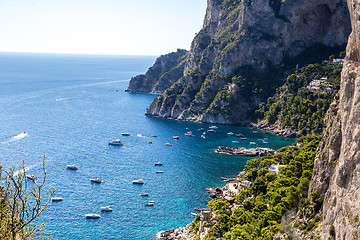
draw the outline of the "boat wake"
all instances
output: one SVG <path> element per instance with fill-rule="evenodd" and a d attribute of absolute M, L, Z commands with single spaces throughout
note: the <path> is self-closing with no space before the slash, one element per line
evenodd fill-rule
<path fill-rule="evenodd" d="M 59 101 L 68 100 L 72 98 L 57 98 L 59 99 L 55 99 L 55 101 Z"/>
<path fill-rule="evenodd" d="M 28 133 L 24 132 L 23 132 L 19 134 L 18 135 L 11 138 L 9 142 L 17 141 L 26 137 L 27 135 L 28 137 Z"/>
<path fill-rule="evenodd" d="M 18 141 L 26 137 L 27 135 L 28 137 L 28 133 L 24 132 L 21 133 L 13 137 L 9 140 L 2 142 L 0 142 L 1 145 L 13 142 Z"/>

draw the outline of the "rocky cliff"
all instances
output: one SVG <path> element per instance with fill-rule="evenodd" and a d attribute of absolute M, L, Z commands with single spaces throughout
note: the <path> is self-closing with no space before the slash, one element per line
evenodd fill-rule
<path fill-rule="evenodd" d="M 315 163 L 313 179 L 311 186 L 311 191 L 317 191 L 325 197 L 322 210 L 324 220 L 321 228 L 322 234 L 321 239 L 360 239 L 360 183 L 359 185 L 360 177 L 360 129 L 359 125 L 360 119 L 360 42 L 360 0 L 348 0 L 348 5 L 350 12 L 352 27 L 352 32 L 349 38 L 347 49 L 347 55 L 343 69 L 340 92 L 339 108 L 337 116 L 338 121 L 328 122 L 327 130 L 332 136 L 329 138 L 325 138 L 322 149 L 319 149 L 319 153 Z M 338 129 L 334 128 L 338 124 Z"/>
<path fill-rule="evenodd" d="M 161 56 L 157 58 L 154 64 L 145 74 L 141 75 L 131 78 L 127 91 L 128 92 L 144 92 L 161 94 L 183 75 L 184 68 L 187 55 L 187 51 L 179 49 L 177 51 Z"/>
<path fill-rule="evenodd" d="M 203 27 L 194 39 L 181 76 L 177 81 L 152 103 L 145 113 L 149 115 L 177 119 L 227 124 L 237 124 L 248 118 L 249 114 L 263 101 L 274 93 L 274 89 L 279 85 L 285 65 L 311 48 L 312 54 L 316 54 L 320 46 L 327 48 L 336 47 L 346 43 L 350 30 L 349 16 L 345 0 L 289 0 L 285 1 L 277 0 L 209 0 Z"/>

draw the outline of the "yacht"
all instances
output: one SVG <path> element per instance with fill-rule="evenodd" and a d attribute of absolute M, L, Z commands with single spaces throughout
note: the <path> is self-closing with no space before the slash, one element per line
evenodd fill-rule
<path fill-rule="evenodd" d="M 251 142 L 248 144 L 252 145 L 256 145 L 256 142 Z"/>
<path fill-rule="evenodd" d="M 218 127 L 216 126 L 211 126 L 208 128 L 213 129 L 218 129 Z"/>
<path fill-rule="evenodd" d="M 211 129 L 207 130 L 207 132 L 215 132 L 215 130 L 214 129 Z"/>
<path fill-rule="evenodd" d="M 154 165 L 157 166 L 161 166 L 164 165 L 160 162 L 155 162 Z"/>
<path fill-rule="evenodd" d="M 66 168 L 72 170 L 78 170 L 78 166 L 74 165 L 66 165 Z"/>
<path fill-rule="evenodd" d="M 149 203 L 145 203 L 145 206 L 153 206 L 155 204 L 152 202 L 147 202 Z"/>
<path fill-rule="evenodd" d="M 245 137 L 242 137 L 239 139 L 244 140 L 249 140 Z"/>
<path fill-rule="evenodd" d="M 165 143 L 165 146 L 171 146 L 173 145 L 169 143 Z"/>
<path fill-rule="evenodd" d="M 205 139 L 206 138 L 205 135 L 201 135 L 201 138 Z"/>
<path fill-rule="evenodd" d="M 103 181 L 98 178 L 91 178 L 90 181 L 96 183 L 102 183 Z"/>
<path fill-rule="evenodd" d="M 151 137 L 157 137 L 157 135 L 151 135 Z"/>
<path fill-rule="evenodd" d="M 133 184 L 145 184 L 145 182 L 141 179 L 136 180 L 132 181 Z"/>
<path fill-rule="evenodd" d="M 190 131 L 186 133 L 185 132 L 185 136 L 195 137 L 194 136 L 196 135 L 192 135 L 194 134 Z"/>
<path fill-rule="evenodd" d="M 205 129 L 204 128 L 200 128 L 200 129 L 197 130 L 199 131 L 204 131 Z"/>
<path fill-rule="evenodd" d="M 173 140 L 174 139 L 178 140 L 179 138 L 179 136 L 173 136 Z"/>
<path fill-rule="evenodd" d="M 235 134 L 232 132 L 228 132 L 227 135 L 232 136 Z"/>
<path fill-rule="evenodd" d="M 156 173 L 164 173 L 164 171 L 156 171 Z"/>
<path fill-rule="evenodd" d="M 146 193 L 141 193 L 140 196 L 148 196 L 150 194 Z"/>
<path fill-rule="evenodd" d="M 88 219 L 96 219 L 100 218 L 100 215 L 96 214 L 87 214 L 84 216 Z"/>
<path fill-rule="evenodd" d="M 236 137 L 244 137 L 243 134 L 235 134 Z"/>
<path fill-rule="evenodd" d="M 129 133 L 122 133 L 123 136 L 131 136 L 131 134 Z"/>
<path fill-rule="evenodd" d="M 56 202 L 63 201 L 63 198 L 61 197 L 53 197 L 51 198 L 52 202 Z"/>
<path fill-rule="evenodd" d="M 123 145 L 123 144 L 120 139 L 115 139 L 117 140 L 113 140 L 108 142 L 110 146 L 111 145 L 115 145 L 119 146 Z"/>
<path fill-rule="evenodd" d="M 108 212 L 110 212 L 114 210 L 109 206 L 104 206 L 106 207 L 101 207 L 101 211 Z"/>

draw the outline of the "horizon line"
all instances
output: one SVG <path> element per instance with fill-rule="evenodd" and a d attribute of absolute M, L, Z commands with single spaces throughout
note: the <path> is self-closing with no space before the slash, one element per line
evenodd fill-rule
<path fill-rule="evenodd" d="M 65 52 L 67 53 L 61 52 L 31 52 L 13 51 L 0 51 L 0 54 L 4 54 L 2 53 L 9 54 L 47 54 L 51 54 L 56 55 L 54 54 L 63 55 L 88 55 L 107 56 L 136 56 L 153 57 L 158 57 L 165 54 L 152 55 L 148 54 L 120 54 L 102 53 L 75 53 Z"/>

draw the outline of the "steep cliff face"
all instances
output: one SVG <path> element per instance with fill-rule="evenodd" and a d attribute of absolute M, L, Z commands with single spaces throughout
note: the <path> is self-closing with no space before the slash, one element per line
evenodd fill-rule
<path fill-rule="evenodd" d="M 360 144 L 360 50 L 360 0 L 348 0 L 352 26 L 353 30 L 349 38 L 349 42 L 347 48 L 347 56 L 342 73 L 339 107 L 340 119 L 335 124 L 341 124 L 341 140 L 336 137 L 323 146 L 316 161 L 311 190 L 323 193 L 325 197 L 323 207 L 322 239 L 360 239 L 360 183 Z M 329 132 L 333 131 L 331 123 L 327 125 Z M 322 157 L 322 153 L 329 152 L 329 156 Z M 333 162 L 330 164 L 325 164 L 328 162 Z"/>
<path fill-rule="evenodd" d="M 285 1 L 277 0 L 208 0 L 208 5 L 204 22 L 203 28 L 195 38 L 185 65 L 183 76 L 169 89 L 152 103 L 146 113 L 151 115 L 182 120 L 189 120 L 228 124 L 238 124 L 248 117 L 249 113 L 262 101 L 273 94 L 275 88 L 279 83 L 281 76 L 277 74 L 282 67 L 292 59 L 310 48 L 315 48 L 319 46 L 334 47 L 346 44 L 350 30 L 350 22 L 345 0 L 289 0 Z"/>
<path fill-rule="evenodd" d="M 139 75 L 131 79 L 127 90 L 125 91 L 132 92 L 144 92 L 155 93 L 159 94 L 164 92 L 168 88 L 183 75 L 184 68 L 185 64 L 185 60 L 187 56 L 187 51 L 179 49 L 177 51 L 164 55 L 160 56 L 155 62 L 153 66 L 143 75 Z"/>

